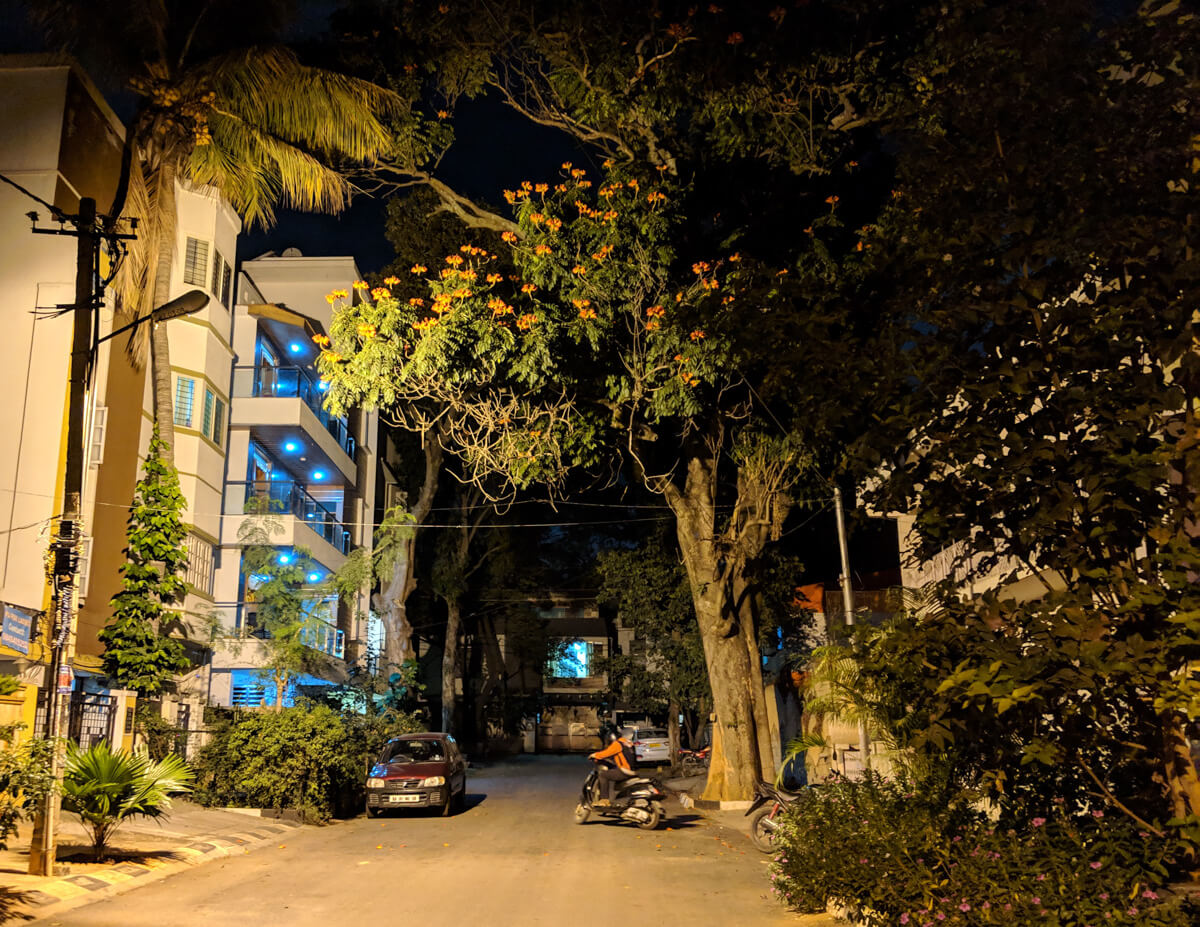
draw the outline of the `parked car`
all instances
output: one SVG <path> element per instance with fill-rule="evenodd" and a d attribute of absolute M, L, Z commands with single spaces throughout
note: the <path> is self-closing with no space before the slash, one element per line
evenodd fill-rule
<path fill-rule="evenodd" d="M 646 727 L 634 725 L 622 728 L 622 735 L 633 744 L 637 763 L 671 763 L 669 738 L 666 730 L 658 727 Z"/>
<path fill-rule="evenodd" d="M 368 816 L 375 817 L 385 810 L 417 808 L 437 808 L 444 816 L 465 807 L 466 762 L 452 736 L 446 733 L 420 733 L 399 736 L 386 743 L 377 761 L 369 771 L 366 783 L 366 809 Z"/>

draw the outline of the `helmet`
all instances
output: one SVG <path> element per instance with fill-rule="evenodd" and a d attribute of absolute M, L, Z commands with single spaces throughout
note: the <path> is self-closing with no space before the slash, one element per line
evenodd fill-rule
<path fill-rule="evenodd" d="M 619 739 L 620 735 L 619 731 L 615 729 L 609 731 L 608 738 L 609 743 L 614 742 Z"/>

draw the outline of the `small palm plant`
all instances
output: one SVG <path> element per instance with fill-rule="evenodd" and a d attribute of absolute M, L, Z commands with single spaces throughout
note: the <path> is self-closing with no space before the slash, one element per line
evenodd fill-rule
<path fill-rule="evenodd" d="M 69 748 L 63 786 L 63 808 L 77 815 L 91 831 L 95 860 L 102 859 L 113 834 L 126 819 L 135 816 L 160 817 L 170 808 L 172 793 L 189 791 L 194 773 L 180 757 L 172 754 L 157 762 L 152 761 L 147 753 L 111 749 L 103 740 L 85 750 L 75 746 Z"/>

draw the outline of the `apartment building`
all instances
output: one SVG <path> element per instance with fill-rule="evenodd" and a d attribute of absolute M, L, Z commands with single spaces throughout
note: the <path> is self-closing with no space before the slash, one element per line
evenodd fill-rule
<path fill-rule="evenodd" d="M 271 511 L 272 542 L 283 565 L 303 556 L 310 565 L 306 577 L 313 591 L 309 646 L 324 655 L 322 672 L 300 677 L 300 688 L 341 681 L 348 662 L 361 657 L 372 632 L 367 593 L 346 600 L 321 591 L 330 574 L 343 566 L 354 549 L 371 547 L 375 494 L 377 413 L 369 412 L 334 417 L 322 408 L 325 386 L 314 366 L 318 350 L 312 336 L 327 333 L 333 311 L 325 296 L 335 289 L 350 290 L 360 274 L 351 257 L 305 257 L 292 248 L 281 255 L 266 255 L 242 264 L 233 330 L 234 355 L 224 489 L 215 589 L 221 636 L 206 683 L 211 701 L 228 705 L 274 704 L 273 686 L 259 672 L 268 648 L 255 624 L 254 579 L 245 577 L 242 566 L 243 527 L 254 509 Z"/>

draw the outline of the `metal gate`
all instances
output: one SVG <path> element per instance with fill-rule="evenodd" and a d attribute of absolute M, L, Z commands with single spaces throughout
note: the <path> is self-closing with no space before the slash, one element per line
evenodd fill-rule
<path fill-rule="evenodd" d="M 73 694 L 70 704 L 68 727 L 68 737 L 79 744 L 85 750 L 102 739 L 112 741 L 117 700 L 115 696 L 78 692 Z"/>
<path fill-rule="evenodd" d="M 189 740 L 191 705 L 187 703 L 180 703 L 177 708 L 176 725 L 178 732 L 176 736 L 175 752 L 183 759 L 187 759 L 189 750 Z"/>

